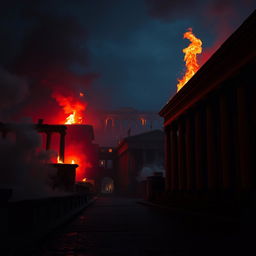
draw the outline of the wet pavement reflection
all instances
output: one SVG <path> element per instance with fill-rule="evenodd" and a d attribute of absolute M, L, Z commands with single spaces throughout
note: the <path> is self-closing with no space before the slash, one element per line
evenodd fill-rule
<path fill-rule="evenodd" d="M 137 199 L 114 197 L 101 197 L 93 205 L 83 211 L 79 216 L 49 238 L 36 249 L 33 255 L 47 256 L 54 255 L 79 256 L 96 256 L 100 255 L 125 256 L 142 256 L 146 255 L 150 256 L 181 255 L 231 255 L 239 250 L 235 245 L 239 244 L 239 239 L 238 230 L 236 225 L 219 223 L 208 218 L 191 216 L 188 214 L 175 213 L 169 210 L 151 207 L 139 204 Z"/>

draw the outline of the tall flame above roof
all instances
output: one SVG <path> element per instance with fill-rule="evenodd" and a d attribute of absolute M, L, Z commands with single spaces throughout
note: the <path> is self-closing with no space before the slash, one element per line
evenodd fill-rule
<path fill-rule="evenodd" d="M 195 36 L 192 32 L 192 28 L 189 28 L 187 32 L 185 32 L 183 37 L 187 39 L 191 42 L 188 47 L 183 49 L 184 54 L 185 52 L 184 60 L 186 64 L 186 71 L 182 79 L 178 79 L 179 83 L 177 85 L 177 91 L 179 91 L 188 81 L 198 70 L 200 67 L 198 63 L 197 62 L 197 54 L 200 54 L 202 51 L 202 41 Z"/>

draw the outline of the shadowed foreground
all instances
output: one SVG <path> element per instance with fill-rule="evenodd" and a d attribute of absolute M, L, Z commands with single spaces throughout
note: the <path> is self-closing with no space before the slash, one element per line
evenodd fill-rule
<path fill-rule="evenodd" d="M 37 250 L 33 252 L 33 255 L 86 255 L 90 256 L 101 255 L 118 255 L 122 256 L 131 255 L 136 255 L 140 256 L 147 255 L 157 256 L 166 255 L 232 255 L 243 254 L 248 247 L 248 244 L 244 247 L 239 237 L 239 230 L 236 224 L 229 222 L 221 222 L 204 217 L 192 216 L 189 214 L 179 213 L 169 210 L 150 207 L 144 205 L 138 204 L 136 199 L 108 197 L 101 197 L 92 206 L 88 208 L 78 217 L 64 228 L 60 230 L 46 240 Z"/>

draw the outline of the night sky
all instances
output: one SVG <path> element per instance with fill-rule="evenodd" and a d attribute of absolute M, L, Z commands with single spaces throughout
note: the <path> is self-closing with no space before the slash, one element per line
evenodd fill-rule
<path fill-rule="evenodd" d="M 2 90 L 1 101 L 14 101 L 13 104 L 3 103 L 1 107 L 7 109 L 9 115 L 26 114 L 32 116 L 36 110 L 42 116 L 45 105 L 54 109 L 57 105 L 51 95 L 56 91 L 66 94 L 76 95 L 79 91 L 85 92 L 87 101 L 93 106 L 111 109 L 122 107 L 132 107 L 142 110 L 152 110 L 158 112 L 176 90 L 177 79 L 182 77 L 184 70 L 184 66 L 182 49 L 188 45 L 189 41 L 183 39 L 183 33 L 191 27 L 196 36 L 203 40 L 203 53 L 199 60 L 202 65 L 211 54 L 246 18 L 256 7 L 255 1 L 245 0 L 207 0 L 186 1 L 180 0 L 83 0 L 46 0 L 42 1 L 30 0 L 16 1 L 10 0 L 1 4 L 0 15 L 1 26 L 0 31 L 0 79 Z"/>

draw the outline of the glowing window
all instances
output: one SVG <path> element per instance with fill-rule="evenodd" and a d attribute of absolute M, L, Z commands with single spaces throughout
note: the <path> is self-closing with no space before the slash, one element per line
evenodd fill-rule
<path fill-rule="evenodd" d="M 109 148 L 108 151 L 110 153 L 114 152 L 113 151 L 112 148 Z"/>
<path fill-rule="evenodd" d="M 140 119 L 142 126 L 145 126 L 146 124 L 146 119 L 142 118 Z"/>
<path fill-rule="evenodd" d="M 100 167 L 104 167 L 105 169 L 105 160 L 99 160 L 99 165 Z"/>

